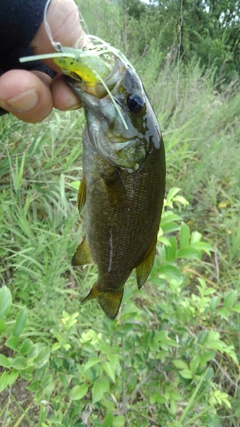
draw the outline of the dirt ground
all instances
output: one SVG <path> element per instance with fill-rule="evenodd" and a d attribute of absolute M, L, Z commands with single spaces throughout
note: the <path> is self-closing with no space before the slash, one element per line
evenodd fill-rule
<path fill-rule="evenodd" d="M 39 406 L 35 405 L 33 399 L 33 394 L 25 388 L 28 386 L 28 382 L 24 380 L 19 376 L 17 380 L 12 387 L 6 389 L 0 393 L 0 427 L 31 427 L 38 424 L 39 412 Z M 11 350 L 4 346 L 0 348 L 0 354 L 4 354 L 7 358 L 12 356 Z M 4 368 L 0 368 L 0 374 L 4 372 Z"/>

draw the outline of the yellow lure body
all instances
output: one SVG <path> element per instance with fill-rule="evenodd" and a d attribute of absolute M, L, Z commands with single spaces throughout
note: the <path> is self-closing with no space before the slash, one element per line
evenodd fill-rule
<path fill-rule="evenodd" d="M 86 51 L 74 48 L 68 47 L 62 47 L 63 51 L 62 56 L 60 56 L 53 58 L 55 63 L 61 68 L 63 73 L 67 75 L 74 73 L 80 77 L 82 81 L 87 83 L 93 85 L 100 81 L 102 79 L 106 78 L 111 70 L 112 66 L 104 60 L 94 51 Z M 73 57 L 65 56 L 64 57 L 64 53 L 73 54 Z"/>

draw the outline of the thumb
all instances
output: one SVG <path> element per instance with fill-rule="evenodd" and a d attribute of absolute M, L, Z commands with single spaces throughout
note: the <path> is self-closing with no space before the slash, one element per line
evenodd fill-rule
<path fill-rule="evenodd" d="M 77 6 L 73 0 L 52 0 L 48 8 L 47 15 L 47 21 L 50 28 L 53 39 L 55 42 L 59 42 L 64 46 L 74 47 L 78 42 L 78 48 L 84 45 L 84 36 L 85 34 L 81 26 Z M 53 52 L 54 50 L 48 35 L 46 31 L 44 22 L 43 21 L 37 33 L 31 43 L 30 46 L 33 50 L 35 54 L 40 54 Z M 55 63 L 51 60 L 43 60 L 49 67 L 56 71 L 60 71 Z"/>

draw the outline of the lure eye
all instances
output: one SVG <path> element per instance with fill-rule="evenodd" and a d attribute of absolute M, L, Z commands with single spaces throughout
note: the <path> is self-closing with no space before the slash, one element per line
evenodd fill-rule
<path fill-rule="evenodd" d="M 143 99 L 139 96 L 135 94 L 132 94 L 128 96 L 127 100 L 127 104 L 129 111 L 133 112 L 134 113 L 138 113 L 142 110 L 144 103 Z"/>

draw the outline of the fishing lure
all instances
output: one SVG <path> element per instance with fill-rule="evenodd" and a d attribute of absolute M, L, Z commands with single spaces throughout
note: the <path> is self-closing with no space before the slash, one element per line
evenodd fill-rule
<path fill-rule="evenodd" d="M 63 74 L 67 75 L 76 74 L 83 82 L 92 85 L 106 78 L 112 69 L 115 61 L 107 54 L 112 51 L 108 45 L 103 45 L 100 49 L 99 45 L 88 49 L 86 44 L 82 49 L 63 46 L 58 43 L 58 51 L 53 53 L 46 54 L 42 54 L 20 58 L 19 60 L 21 63 L 38 60 L 47 59 L 53 59 L 56 64 L 61 68 Z M 101 56 L 105 56 L 104 60 Z"/>
<path fill-rule="evenodd" d="M 93 51 L 86 51 L 74 48 L 68 47 L 64 47 L 62 55 L 60 55 L 54 58 L 54 62 L 61 68 L 62 72 L 66 75 L 70 75 L 74 72 L 83 81 L 91 85 L 93 85 L 98 82 L 102 79 L 106 78 L 112 69 L 112 64 L 108 63 Z M 68 54 L 72 54 L 72 56 L 65 56 L 66 52 Z"/>
<path fill-rule="evenodd" d="M 80 79 L 83 83 L 85 83 L 93 87 L 96 83 L 101 82 L 119 114 L 127 131 L 128 128 L 120 108 L 116 102 L 104 80 L 112 70 L 115 62 L 116 57 L 121 58 L 125 65 L 131 67 L 132 70 L 135 71 L 127 59 L 119 52 L 114 48 L 97 37 L 93 36 L 89 36 L 91 41 L 96 41 L 99 43 L 93 48 L 92 46 L 88 49 L 86 44 L 82 49 L 62 46 L 60 43 L 54 43 L 58 50 L 59 51 L 54 53 L 34 55 L 35 56 L 22 57 L 18 60 L 22 63 L 36 60 L 49 59 L 53 59 L 55 63 L 59 66 L 64 74 L 72 77 L 75 79 Z M 105 56 L 104 60 L 100 55 Z M 110 53 L 114 54 L 111 56 L 108 54 Z"/>
<path fill-rule="evenodd" d="M 56 51 L 54 53 L 34 55 L 35 56 L 22 57 L 18 60 L 22 63 L 36 60 L 49 59 L 53 59 L 55 63 L 59 66 L 64 74 L 79 80 L 93 87 L 96 83 L 101 82 L 119 114 L 124 125 L 127 131 L 128 127 L 121 111 L 104 80 L 112 70 L 115 62 L 115 58 L 121 59 L 123 63 L 134 71 L 135 71 L 133 67 L 122 53 L 105 42 L 101 39 L 95 36 L 88 36 L 89 42 L 84 45 L 82 49 L 62 46 L 59 42 L 52 41 L 52 44 Z"/>

